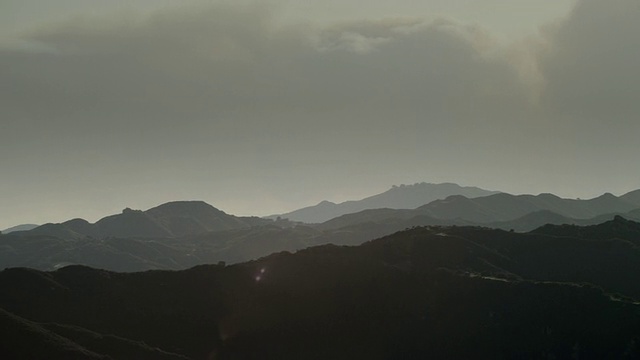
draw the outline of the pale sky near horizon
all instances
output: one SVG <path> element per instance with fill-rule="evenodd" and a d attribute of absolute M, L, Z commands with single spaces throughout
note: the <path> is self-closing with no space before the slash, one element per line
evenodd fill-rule
<path fill-rule="evenodd" d="M 129 207 L 144 210 L 170 200 L 203 200 L 228 213 L 239 215 L 265 215 L 284 212 L 328 200 L 338 202 L 380 193 L 395 184 L 452 182 L 513 193 L 551 192 L 564 197 L 591 198 L 608 191 L 617 195 L 640 188 L 640 167 L 636 158 L 640 151 L 640 2 L 636 0 L 405 0 L 393 1 L 320 0 L 276 1 L 126 0 L 0 0 L 0 229 L 23 223 L 59 222 L 79 216 L 91 221 Z"/>

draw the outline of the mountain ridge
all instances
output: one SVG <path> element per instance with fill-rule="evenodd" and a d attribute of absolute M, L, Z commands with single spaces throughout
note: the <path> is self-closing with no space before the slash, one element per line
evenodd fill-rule
<path fill-rule="evenodd" d="M 634 207 L 609 194 L 590 200 L 562 199 L 552 194 L 528 195 L 513 195 L 502 193 L 485 197 L 470 199 L 460 195 L 451 196 L 415 209 L 371 209 L 338 217 L 318 225 L 302 225 L 283 220 L 275 221 L 257 218 L 235 217 L 200 201 L 174 202 L 163 204 L 145 211 L 125 209 L 123 213 L 104 218 L 93 224 L 81 219 L 73 219 L 60 224 L 46 224 L 30 231 L 0 235 L 0 267 L 27 266 L 43 270 L 51 270 L 73 264 L 81 264 L 94 267 L 127 272 L 160 269 L 178 270 L 201 264 L 222 262 L 235 263 L 251 260 L 279 251 L 296 251 L 312 246 L 330 243 L 341 245 L 358 245 L 366 241 L 416 226 L 477 226 L 527 232 L 547 224 L 591 225 L 610 220 L 618 214 L 630 220 L 640 220 L 640 209 L 624 212 L 612 211 Z M 589 214 L 605 212 L 593 218 L 577 219 L 555 212 L 565 209 L 564 214 L 580 213 Z"/>
<path fill-rule="evenodd" d="M 64 239 L 78 239 L 87 238 L 102 239 L 110 237 L 127 237 L 152 238 L 175 237 L 198 234 L 207 232 L 243 228 L 264 224 L 271 221 L 254 217 L 237 217 L 226 213 L 202 201 L 174 201 L 159 205 L 144 211 L 126 208 L 119 214 L 115 214 L 104 217 L 94 223 L 78 218 L 59 223 L 48 223 L 29 230 L 12 232 L 16 235 L 41 235 L 54 236 Z"/>
<path fill-rule="evenodd" d="M 443 199 L 437 200 L 414 209 L 370 209 L 356 213 L 346 214 L 317 225 L 322 229 L 334 229 L 345 226 L 351 226 L 361 222 L 376 222 L 386 219 L 401 219 L 406 220 L 420 216 L 445 221 L 459 221 L 464 223 L 490 227 L 498 225 L 502 229 L 510 223 L 528 216 L 533 219 L 532 214 L 538 213 L 540 219 L 541 212 L 554 213 L 554 219 L 565 218 L 576 224 L 588 224 L 598 219 L 607 220 L 614 215 L 625 215 L 633 219 L 637 218 L 636 212 L 640 210 L 636 205 L 625 200 L 610 194 L 605 194 L 592 199 L 584 200 L 564 199 L 552 194 L 545 193 L 537 195 L 514 195 L 506 193 L 500 193 L 492 195 L 470 199 L 461 195 L 453 195 Z M 522 230 L 522 225 L 516 227 Z"/>
<path fill-rule="evenodd" d="M 412 209 L 438 199 L 444 198 L 451 195 L 466 195 L 470 197 L 476 197 L 499 193 L 500 192 L 485 190 L 477 187 L 467 186 L 462 186 L 452 183 L 442 183 L 436 184 L 423 182 L 410 185 L 395 185 L 387 191 L 358 200 L 352 200 L 336 203 L 325 200 L 313 206 L 306 207 L 283 214 L 267 216 L 268 219 L 285 218 L 294 221 L 309 223 L 321 223 L 339 216 L 364 210 L 381 208 L 404 209 Z"/>
<path fill-rule="evenodd" d="M 41 225 L 33 224 L 21 224 L 19 225 L 13 226 L 0 231 L 0 233 L 7 234 L 18 231 L 26 231 L 31 230 Z"/>

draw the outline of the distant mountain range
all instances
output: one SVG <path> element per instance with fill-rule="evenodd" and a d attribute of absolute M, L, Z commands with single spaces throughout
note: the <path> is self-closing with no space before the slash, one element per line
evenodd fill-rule
<path fill-rule="evenodd" d="M 552 194 L 530 195 L 513 195 L 501 193 L 471 199 L 458 194 L 412 209 L 370 209 L 340 216 L 320 224 L 307 225 L 286 220 L 273 220 L 229 215 L 201 201 L 170 202 L 145 211 L 125 209 L 121 214 L 106 217 L 93 224 L 81 219 L 75 219 L 59 224 L 46 224 L 31 230 L 0 235 L 0 267 L 28 267 L 44 270 L 52 270 L 69 265 L 77 264 L 117 271 L 139 271 L 155 269 L 185 269 L 196 265 L 221 262 L 234 263 L 247 261 L 281 251 L 295 251 L 322 244 L 355 245 L 405 229 L 420 226 L 444 225 L 449 226 L 478 226 L 525 232 L 550 224 L 592 225 L 610 220 L 617 216 L 640 221 L 640 204 L 635 203 L 637 191 L 618 197 L 608 194 L 589 200 L 562 199 Z"/>
<path fill-rule="evenodd" d="M 640 219 L 640 202 L 629 194 L 618 197 L 608 193 L 593 199 L 585 200 L 563 199 L 552 194 L 528 195 L 513 195 L 505 193 L 501 193 L 472 199 L 459 195 L 450 196 L 443 200 L 437 200 L 414 209 L 372 209 L 345 215 L 332 219 L 319 225 L 319 229 L 335 229 L 362 223 L 388 221 L 392 219 L 407 221 L 421 218 L 428 223 L 416 225 L 428 225 L 442 221 L 454 222 L 463 225 L 478 225 L 523 231 L 531 230 L 547 223 L 592 224 L 611 219 L 616 215 L 621 215 L 631 219 Z"/>
<path fill-rule="evenodd" d="M 73 265 L 48 273 L 22 267 L 0 271 L 0 356 L 9 359 L 304 359 L 628 359 L 640 359 L 640 281 L 640 224 L 617 217 L 610 221 L 589 227 L 548 225 L 526 234 L 484 228 L 431 226 L 408 229 L 355 247 L 328 245 L 309 248 L 296 253 L 282 252 L 242 264 L 200 266 L 179 272 L 157 271 L 123 274 Z M 239 230 L 246 239 L 254 236 L 244 230 Z"/>
<path fill-rule="evenodd" d="M 0 290 L 0 358 L 17 359 L 263 359 L 348 358 L 394 359 L 443 358 L 449 359 L 538 358 L 640 359 L 640 222 L 640 194 L 640 190 L 617 197 L 608 193 L 590 200 L 563 199 L 551 194 L 529 195 L 491 194 L 474 198 L 456 194 L 408 209 L 380 208 L 345 214 L 317 224 L 233 216 L 201 201 L 170 202 L 145 211 L 127 209 L 92 224 L 80 218 L 0 235 Z M 439 188 L 443 185 L 419 184 L 391 189 L 405 195 L 419 188 Z"/>
<path fill-rule="evenodd" d="M 348 201 L 336 204 L 325 200 L 314 206 L 307 207 L 287 213 L 266 217 L 272 219 L 279 217 L 298 222 L 311 223 L 321 223 L 342 215 L 353 213 L 368 209 L 388 208 L 395 209 L 413 209 L 439 199 L 443 199 L 453 195 L 461 195 L 470 198 L 492 195 L 500 192 L 486 190 L 475 187 L 464 187 L 451 183 L 434 184 L 430 183 L 418 183 L 411 185 L 392 186 L 388 191 L 359 200 Z"/>

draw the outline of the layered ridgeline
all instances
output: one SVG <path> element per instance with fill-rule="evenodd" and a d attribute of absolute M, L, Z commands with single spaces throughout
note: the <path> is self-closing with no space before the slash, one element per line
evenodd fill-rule
<path fill-rule="evenodd" d="M 324 201 L 314 206 L 307 207 L 283 214 L 268 216 L 273 219 L 279 217 L 299 222 L 310 223 L 321 223 L 336 217 L 369 209 L 389 208 L 394 209 L 412 209 L 439 199 L 444 199 L 450 196 L 459 195 L 471 198 L 492 195 L 500 192 L 486 190 L 475 187 L 465 187 L 451 183 L 432 184 L 423 182 L 410 185 L 393 186 L 388 191 L 359 200 L 348 201 L 337 204 L 329 201 Z"/>
<path fill-rule="evenodd" d="M 372 209 L 345 215 L 332 219 L 320 225 L 321 229 L 334 229 L 364 223 L 376 223 L 396 221 L 411 221 L 420 225 L 421 221 L 426 222 L 422 225 L 430 225 L 439 221 L 449 221 L 461 224 L 475 224 L 490 227 L 523 231 L 529 231 L 547 223 L 560 224 L 593 224 L 609 220 L 618 214 L 630 219 L 640 219 L 640 191 L 635 191 L 618 197 L 608 193 L 592 199 L 585 200 L 561 198 L 552 194 L 528 195 L 514 195 L 502 193 L 476 198 L 469 198 L 459 195 L 452 196 L 426 204 L 415 209 Z"/>
<path fill-rule="evenodd" d="M 0 354 L 5 358 L 36 359 L 303 359 L 366 359 L 638 359 L 640 355 L 640 281 L 640 224 L 617 217 L 611 221 L 588 227 L 550 225 L 526 234 L 473 227 L 422 227 L 410 229 L 355 247 L 321 246 L 292 253 L 280 253 L 242 264 L 201 266 L 180 272 L 160 271 L 122 274 L 73 265 L 50 273 L 27 269 L 11 269 L 0 272 Z"/>
<path fill-rule="evenodd" d="M 226 213 L 200 201 L 183 201 L 167 203 L 145 211 L 125 209 L 122 213 L 106 217 L 94 223 L 81 219 L 75 219 L 57 224 L 49 223 L 27 231 L 16 231 L 6 234 L 0 235 L 0 268 L 21 266 L 47 270 L 73 264 L 80 264 L 119 271 L 135 271 L 151 269 L 183 269 L 199 264 L 232 258 L 236 261 L 243 261 L 244 257 L 234 257 L 222 251 L 228 238 L 237 234 L 233 231 L 246 230 L 275 222 L 257 217 L 237 217 Z M 216 243 L 210 243 L 201 239 L 200 234 L 221 233 Z M 210 253 L 220 253 L 220 256 L 210 257 Z M 246 251 L 250 254 L 260 249 Z M 262 251 L 259 256 L 265 255 Z"/>
<path fill-rule="evenodd" d="M 213 231 L 245 228 L 270 222 L 256 217 L 237 217 L 226 213 L 202 201 L 179 201 L 166 203 L 145 211 L 125 209 L 121 213 L 103 218 L 95 223 L 90 223 L 83 219 L 74 219 L 58 224 L 46 224 L 27 231 L 14 231 L 13 235 L 41 235 L 54 236 L 66 239 L 72 239 L 89 238 L 100 239 L 112 237 L 140 237 L 144 238 L 163 237 L 177 237 L 185 235 L 193 235 Z"/>
<path fill-rule="evenodd" d="M 42 270 L 53 270 L 67 265 L 78 264 L 115 271 L 138 271 L 154 269 L 185 269 L 196 265 L 222 262 L 233 263 L 251 260 L 279 251 L 294 251 L 321 244 L 354 245 L 411 227 L 433 225 L 470 225 L 526 232 L 546 224 L 568 224 L 585 225 L 596 224 L 612 219 L 618 215 L 631 220 L 640 220 L 640 205 L 637 191 L 618 197 L 608 194 L 589 200 L 563 199 L 551 194 L 517 196 L 503 193 L 471 199 L 458 195 L 435 201 L 414 209 L 372 209 L 341 216 L 320 224 L 306 225 L 283 220 L 276 221 L 251 217 L 235 217 L 202 202 L 175 202 L 162 205 L 146 211 L 126 210 L 121 214 L 107 217 L 93 224 L 77 219 L 60 224 L 47 224 L 31 230 L 0 235 L 0 268 L 13 267 L 29 267 Z"/>

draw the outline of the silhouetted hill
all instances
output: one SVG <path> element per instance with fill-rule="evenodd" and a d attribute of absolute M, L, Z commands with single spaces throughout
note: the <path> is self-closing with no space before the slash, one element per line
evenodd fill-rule
<path fill-rule="evenodd" d="M 553 225 L 576 225 L 585 226 L 598 224 L 609 221 L 618 216 L 635 221 L 640 221 L 640 212 L 617 213 L 600 215 L 589 219 L 575 219 L 560 215 L 547 210 L 543 210 L 528 214 L 518 219 L 502 222 L 482 224 L 484 226 L 492 228 L 496 228 L 506 230 L 512 230 L 522 232 L 526 232 L 531 231 L 548 224 Z"/>
<path fill-rule="evenodd" d="M 502 222 L 489 223 L 485 226 L 506 230 L 512 230 L 522 232 L 530 231 L 547 224 L 575 224 L 579 222 L 578 220 L 557 214 L 549 210 L 540 210 L 528 214 L 513 220 Z"/>
<path fill-rule="evenodd" d="M 179 272 L 161 271 L 121 274 L 74 265 L 49 273 L 26 269 L 11 269 L 0 272 L 0 308 L 37 325 L 41 328 L 59 334 L 96 354 L 114 356 L 88 341 L 109 334 L 121 341 L 119 358 L 138 358 L 132 355 L 142 342 L 155 350 L 179 354 L 195 359 L 339 359 L 356 358 L 379 359 L 572 359 L 637 359 L 640 355 L 640 315 L 637 301 L 640 297 L 640 248 L 619 235 L 635 232 L 639 224 L 618 218 L 599 226 L 598 234 L 611 231 L 608 235 L 588 237 L 535 233 L 524 234 L 474 227 L 421 227 L 407 230 L 355 247 L 326 245 L 290 253 L 278 253 L 251 262 L 228 266 L 201 266 Z M 19 333 L 13 340 L 37 344 L 41 341 L 31 333 Z"/>
<path fill-rule="evenodd" d="M 189 202 L 173 202 L 164 204 L 146 211 L 145 213 L 153 218 L 170 232 L 172 236 L 181 236 L 202 233 L 212 231 L 227 230 L 247 227 L 247 224 L 241 219 L 225 213 L 202 201 L 191 201 Z"/>
<path fill-rule="evenodd" d="M 513 220 L 536 211 L 547 210 L 566 217 L 577 219 L 586 219 L 609 213 L 624 213 L 636 209 L 635 205 L 609 194 L 605 194 L 597 198 L 586 200 L 563 199 L 551 194 L 529 195 L 512 195 L 504 193 L 472 199 L 465 199 L 461 197 L 452 197 L 439 202 L 437 201 L 418 208 L 423 212 L 434 217 L 443 219 L 460 218 L 481 223 Z"/>
<path fill-rule="evenodd" d="M 27 231 L 35 228 L 39 226 L 40 225 L 32 224 L 21 224 L 23 225 L 19 225 L 8 228 L 0 231 L 0 233 L 6 234 L 17 231 Z"/>
<path fill-rule="evenodd" d="M 613 238 L 624 240 L 631 242 L 640 247 L 640 223 L 625 219 L 621 216 L 616 216 L 613 220 L 605 222 L 600 224 L 588 226 L 564 225 L 556 225 L 548 224 L 533 231 L 531 233 L 555 236 L 581 238 L 601 240 Z"/>
<path fill-rule="evenodd" d="M 238 217 L 227 214 L 202 201 L 178 201 L 164 204 L 144 212 L 153 218 L 169 230 L 173 236 L 180 236 L 191 235 L 214 231 L 238 229 L 267 224 L 272 222 L 256 217 Z"/>
<path fill-rule="evenodd" d="M 410 218 L 416 216 L 415 211 L 407 209 L 396 209 L 382 208 L 380 209 L 370 209 L 361 211 L 356 213 L 346 214 L 332 219 L 318 225 L 317 228 L 325 230 L 330 229 L 337 229 L 362 223 L 370 223 L 387 222 L 395 220 L 405 220 Z"/>
<path fill-rule="evenodd" d="M 108 216 L 92 224 L 82 219 L 75 219 L 59 224 L 46 224 L 27 231 L 16 231 L 14 235 L 41 235 L 57 237 L 63 239 L 81 239 L 88 238 L 101 239 L 113 237 L 124 238 L 167 238 L 201 234 L 206 232 L 245 228 L 271 223 L 271 221 L 254 217 L 238 217 L 227 214 L 204 202 L 198 201 L 178 201 L 164 204 L 146 211 L 125 209 L 119 214 Z"/>
<path fill-rule="evenodd" d="M 412 185 L 395 186 L 383 193 L 355 201 L 348 201 L 337 204 L 328 201 L 324 201 L 314 206 L 304 208 L 280 215 L 269 216 L 274 219 L 278 216 L 295 221 L 310 223 L 320 223 L 342 215 L 369 209 L 389 208 L 394 209 L 412 209 L 438 199 L 443 199 L 452 195 L 462 195 L 471 198 L 494 194 L 498 192 L 485 190 L 475 187 L 462 187 L 456 184 L 448 183 L 437 184 L 425 183 L 419 183 Z"/>
<path fill-rule="evenodd" d="M 45 224 L 26 231 L 16 231 L 10 234 L 20 236 L 26 235 L 33 236 L 39 235 L 44 236 L 50 236 L 65 239 L 83 239 L 89 237 L 96 238 L 100 238 L 101 236 L 99 228 L 85 220 L 77 218 L 61 223 L 56 224 L 50 223 Z"/>
<path fill-rule="evenodd" d="M 103 218 L 96 222 L 95 225 L 100 233 L 101 237 L 171 237 L 172 235 L 170 231 L 150 215 L 140 210 L 133 210 L 128 208 L 123 210 L 121 214 L 114 215 Z"/>

